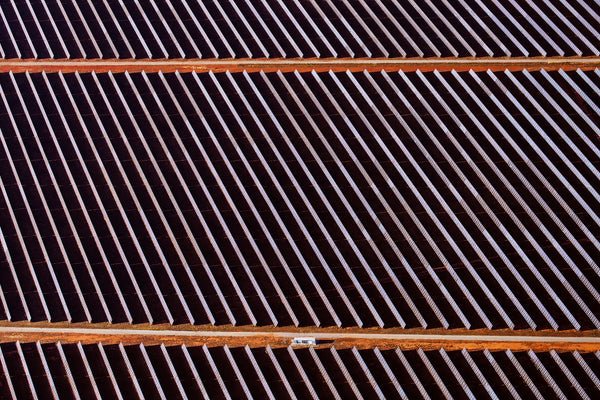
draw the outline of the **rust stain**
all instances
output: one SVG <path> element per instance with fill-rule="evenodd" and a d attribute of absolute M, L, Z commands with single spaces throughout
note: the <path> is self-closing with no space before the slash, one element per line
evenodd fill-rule
<path fill-rule="evenodd" d="M 210 347 L 221 347 L 225 345 L 229 347 L 243 347 L 247 345 L 253 348 L 264 347 L 268 345 L 273 348 L 287 347 L 290 343 L 289 339 L 277 337 L 272 335 L 245 337 L 205 337 L 129 335 L 125 336 L 113 335 L 102 335 L 71 333 L 56 334 L 52 333 L 37 334 L 25 333 L 12 333 L 0 336 L 0 342 L 28 342 L 55 343 L 59 341 L 64 344 L 81 342 L 83 344 L 92 344 L 96 343 L 111 344 L 136 345 L 142 343 L 146 345 L 158 345 L 163 343 L 167 346 L 179 346 L 183 344 L 189 347 L 206 345 Z M 509 349 L 513 351 L 521 351 L 532 350 L 537 352 L 554 350 L 559 351 L 565 351 L 594 352 L 600 350 L 598 344 L 591 343 L 537 342 L 482 342 L 439 340 L 390 340 L 345 338 L 326 341 L 316 346 L 317 348 L 334 346 L 339 349 L 355 347 L 359 349 L 370 349 L 377 347 L 382 350 L 399 348 L 403 350 L 414 350 L 418 348 L 425 350 L 437 350 L 441 348 L 448 350 L 456 350 L 481 351 L 485 349 L 492 351 L 503 351 Z"/>
<path fill-rule="evenodd" d="M 164 324 L 159 325 L 99 324 L 82 323 L 16 322 L 1 321 L 1 327 L 68 328 L 125 329 L 140 330 L 140 335 L 130 334 L 124 335 L 71 332 L 57 332 L 50 329 L 44 332 L 0 332 L 0 343 L 13 341 L 52 343 L 57 342 L 91 344 L 96 343 L 134 345 L 142 343 L 146 345 L 157 345 L 163 343 L 168 346 L 178 346 L 182 344 L 189 346 L 200 346 L 205 344 L 210 347 L 220 347 L 224 345 L 231 347 L 265 347 L 269 344 L 272 348 L 287 347 L 290 343 L 290 339 L 276 336 L 276 332 L 296 332 L 300 335 L 313 333 L 349 333 L 386 334 L 393 333 L 435 335 L 487 335 L 508 337 L 513 336 L 549 336 L 556 337 L 558 341 L 548 342 L 535 342 L 505 341 L 434 340 L 426 338 L 419 340 L 344 338 L 325 340 L 316 347 L 334 346 L 340 349 L 356 347 L 360 349 L 370 349 L 376 346 L 381 349 L 390 349 L 413 350 L 419 348 L 432 351 L 437 349 L 479 351 L 485 349 L 492 351 L 524 351 L 530 349 L 536 351 L 567 351 L 592 352 L 600 350 L 600 343 L 577 343 L 560 341 L 560 337 L 599 337 L 600 332 L 596 330 L 579 332 L 575 331 L 542 331 L 501 329 L 497 330 L 478 329 L 474 330 L 437 328 L 433 329 L 369 328 L 306 328 L 284 327 L 221 326 L 203 325 L 198 326 L 184 325 L 173 326 Z M 264 334 L 253 336 L 199 336 L 177 335 L 177 333 L 187 331 L 250 332 L 264 332 Z M 142 330 L 164 330 L 176 333 L 167 335 L 146 335 Z"/>
<path fill-rule="evenodd" d="M 244 71 L 251 72 L 291 72 L 295 71 L 304 72 L 325 72 L 329 71 L 340 72 L 346 71 L 357 72 L 363 71 L 374 72 L 384 70 L 389 72 L 401 70 L 407 72 L 419 70 L 424 72 L 433 70 L 444 71 L 454 70 L 459 71 L 501 71 L 505 70 L 518 71 L 525 69 L 529 71 L 544 70 L 573 70 L 577 69 L 588 70 L 600 67 L 600 57 L 528 57 L 518 58 L 504 57 L 498 58 L 486 57 L 476 58 L 324 58 L 284 59 L 280 58 L 262 59 L 58 59 L 0 59 L 0 72 L 39 72 L 88 73 L 93 71 L 99 73 L 107 72 L 120 73 L 127 71 L 132 73 L 144 71 L 148 73 L 155 73 L 160 71 L 164 73 L 178 72 L 240 72 Z"/>

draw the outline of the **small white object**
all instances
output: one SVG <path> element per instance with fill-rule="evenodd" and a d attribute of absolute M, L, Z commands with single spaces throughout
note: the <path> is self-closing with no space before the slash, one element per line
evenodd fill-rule
<path fill-rule="evenodd" d="M 295 337 L 292 342 L 294 344 L 312 345 L 316 345 L 317 343 L 316 338 L 312 337 Z"/>

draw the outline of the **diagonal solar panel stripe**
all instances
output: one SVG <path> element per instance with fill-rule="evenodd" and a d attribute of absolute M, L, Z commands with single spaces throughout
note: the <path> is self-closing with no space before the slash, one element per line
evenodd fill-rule
<path fill-rule="evenodd" d="M 4 58 L 237 58 L 354 57 L 420 57 L 583 56 L 600 55 L 600 34 L 596 28 L 600 22 L 600 3 L 590 0 L 545 0 L 493 2 L 475 1 L 435 2 L 363 0 L 323 1 L 306 0 L 253 2 L 248 0 L 212 1 L 188 0 L 83 1 L 67 0 L 13 0 L 0 3 L 0 55 Z"/>
<path fill-rule="evenodd" d="M 600 360 L 596 353 L 481 351 L 413 350 L 409 351 L 372 349 L 360 350 L 356 348 L 336 350 L 325 348 L 229 348 L 225 347 L 145 346 L 61 344 L 21 343 L 0 344 L 0 357 L 3 378 L 0 393 L 3 398 L 116 398 L 165 398 L 167 393 L 182 398 L 292 398 L 308 395 L 317 398 L 420 398 L 525 398 L 533 396 L 539 398 L 594 398 L 600 394 L 600 387 L 583 371 L 599 372 Z"/>
<path fill-rule="evenodd" d="M 0 74 L 0 180 L 3 189 L 0 199 L 2 318 L 7 320 L 171 323 L 252 325 L 594 329 L 600 328 L 600 241 L 599 104 L 600 70 L 567 72 L 297 73 L 151 74 Z"/>

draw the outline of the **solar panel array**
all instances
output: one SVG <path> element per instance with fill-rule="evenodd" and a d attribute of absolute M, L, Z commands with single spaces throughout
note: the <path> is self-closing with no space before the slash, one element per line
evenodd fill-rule
<path fill-rule="evenodd" d="M 249 348 L 165 346 L 83 344 L 39 343 L 16 343 L 0 345 L 0 393 L 3 398 L 69 398 L 163 398 L 167 396 L 175 398 L 248 399 L 285 399 L 312 398 L 357 399 L 434 398 L 508 399 L 535 398 L 539 399 L 562 398 L 595 399 L 600 393 L 600 381 L 597 374 L 600 364 L 600 353 L 556 352 L 467 351 L 421 350 L 408 351 L 371 349 L 367 350 L 326 348 Z"/>
<path fill-rule="evenodd" d="M 301 73 L 1 73 L 0 87 L 0 320 L 260 326 L 600 330 L 600 70 L 552 71 Z M 455 1 L 307 0 L 137 0 L 133 1 L 15 0 L 0 2 L 0 59 L 218 59 L 239 58 L 599 56 L 600 0 Z M 600 398 L 600 352 L 468 351 L 337 348 L 332 345 L 278 348 L 65 344 L 20 341 L 0 344 L 0 398 L 246 398 L 251 399 L 478 398 Z"/>
<path fill-rule="evenodd" d="M 589 329 L 600 329 L 599 165 L 600 70 L 559 72 L 340 73 L 8 74 L 0 75 L 0 150 L 3 318 L 14 320 L 88 321 L 255 325 Z"/>
<path fill-rule="evenodd" d="M 216 1 L 185 0 L 85 1 L 63 0 L 13 0 L 0 3 L 0 58 L 164 58 L 357 57 L 425 57 L 599 55 L 600 2 L 580 0 L 490 1 L 384 1 L 380 0 L 336 1 L 295 0 L 291 1 L 244 0 Z"/>

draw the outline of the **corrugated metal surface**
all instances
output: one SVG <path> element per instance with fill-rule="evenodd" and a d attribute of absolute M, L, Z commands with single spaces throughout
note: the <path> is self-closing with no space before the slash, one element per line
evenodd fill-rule
<path fill-rule="evenodd" d="M 600 70 L 593 71 L 309 73 L 181 73 L 0 74 L 0 320 L 238 325 L 600 330 Z M 600 55 L 599 0 L 466 1 L 298 0 L 141 0 L 137 1 L 0 0 L 0 58 L 5 59 L 156 59 L 386 57 L 515 57 Z M 600 353 L 544 352 L 347 349 L 328 347 L 249 348 L 39 343 L 0 343 L 0 398 L 270 398 L 382 398 L 572 398 L 593 399 L 600 395 Z"/>
<path fill-rule="evenodd" d="M 0 56 L 8 58 L 134 58 L 357 57 L 422 57 L 599 55 L 600 2 L 594 0 L 472 1 L 427 1 L 337 0 L 249 1 L 150 0 L 120 1 L 29 0 L 21 1 L 7 0 L 0 3 Z"/>
<path fill-rule="evenodd" d="M 13 320 L 148 322 L 278 325 L 590 329 L 600 327 L 599 173 L 600 155 L 598 144 L 600 70 L 585 72 L 453 73 L 225 74 L 0 74 L 0 150 L 3 317 Z"/>
<path fill-rule="evenodd" d="M 198 347 L 172 346 L 144 346 L 19 343 L 0 344 L 1 376 L 0 394 L 7 399 L 12 392 L 18 398 L 166 398 L 258 398 L 296 399 L 301 398 L 374 398 L 493 398 L 574 398 L 593 399 L 600 394 L 600 353 L 557 352 L 466 351 L 424 350 L 410 351 L 372 349 L 367 350 L 326 348 L 314 349 Z"/>

